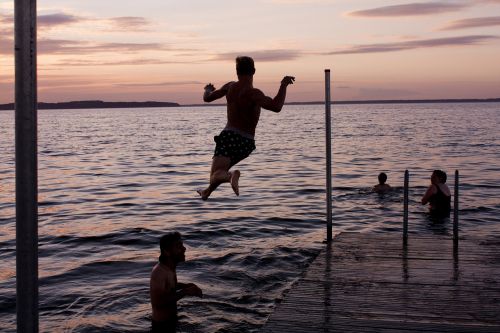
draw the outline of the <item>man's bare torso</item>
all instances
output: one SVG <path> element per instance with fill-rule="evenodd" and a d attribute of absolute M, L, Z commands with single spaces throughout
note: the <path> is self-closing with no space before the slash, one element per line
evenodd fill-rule
<path fill-rule="evenodd" d="M 175 295 L 177 281 L 176 272 L 159 263 L 153 268 L 151 276 L 151 287 L 152 309 L 152 316 L 153 320 L 160 322 L 176 320 L 177 314 L 177 306 L 175 301 L 169 304 L 162 304 L 162 301 L 169 296 Z M 161 293 L 154 293 L 153 290 L 161 290 Z M 159 286 L 159 288 L 152 288 L 155 286 Z"/>
<path fill-rule="evenodd" d="M 261 108 L 253 102 L 252 97 L 258 90 L 252 87 L 252 85 L 244 83 L 238 81 L 231 84 L 228 89 L 226 97 L 227 101 L 227 127 L 233 128 L 249 134 L 253 136 L 255 135 L 255 130 L 259 120 Z"/>

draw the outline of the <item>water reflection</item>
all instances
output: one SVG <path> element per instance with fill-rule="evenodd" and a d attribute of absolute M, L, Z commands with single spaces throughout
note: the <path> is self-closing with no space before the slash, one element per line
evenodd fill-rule
<path fill-rule="evenodd" d="M 332 286 L 332 266 L 331 268 L 332 260 L 332 242 L 326 243 L 325 256 L 325 266 L 323 288 L 323 327 L 327 328 L 332 326 L 331 319 L 332 321 L 331 315 L 335 312 L 331 310 L 333 305 L 332 302 Z"/>
<path fill-rule="evenodd" d="M 441 217 L 437 217 L 429 213 L 425 213 L 426 226 L 429 231 L 436 235 L 449 235 L 450 233 L 450 218 L 446 217 L 445 218 Z"/>
<path fill-rule="evenodd" d="M 406 241 L 402 241 L 402 272 L 403 282 L 406 283 L 408 282 L 409 276 L 408 257 L 408 242 Z"/>
<path fill-rule="evenodd" d="M 453 280 L 456 282 L 458 282 L 460 278 L 459 259 L 459 242 L 458 240 L 454 240 L 453 243 Z"/>

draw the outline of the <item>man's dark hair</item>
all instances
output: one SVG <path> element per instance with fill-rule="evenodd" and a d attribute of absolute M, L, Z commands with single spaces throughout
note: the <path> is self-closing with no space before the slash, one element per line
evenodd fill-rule
<path fill-rule="evenodd" d="M 176 242 L 181 241 L 181 235 L 179 232 L 175 231 L 176 232 L 171 232 L 164 235 L 160 238 L 160 248 L 161 254 L 159 258 L 160 263 L 161 261 L 162 263 L 164 259 L 163 250 L 167 250 L 171 248 Z"/>
<path fill-rule="evenodd" d="M 181 240 L 181 236 L 179 232 L 175 231 L 176 232 L 170 232 L 162 236 L 160 240 L 160 249 L 163 250 L 171 248 L 172 245 Z"/>
<path fill-rule="evenodd" d="M 254 61 L 251 57 L 245 56 L 238 56 L 236 59 L 236 67 L 237 75 L 253 75 L 255 72 Z"/>
<path fill-rule="evenodd" d="M 447 179 L 447 175 L 444 171 L 440 170 L 434 170 L 433 172 L 438 178 L 442 183 L 446 183 Z"/>
<path fill-rule="evenodd" d="M 383 173 L 381 173 L 378 175 L 378 179 L 380 184 L 385 184 L 385 183 L 387 180 L 387 176 L 386 174 L 382 172 Z"/>

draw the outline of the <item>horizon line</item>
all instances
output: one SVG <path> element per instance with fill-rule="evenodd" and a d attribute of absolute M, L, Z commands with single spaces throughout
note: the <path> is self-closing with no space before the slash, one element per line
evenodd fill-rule
<path fill-rule="evenodd" d="M 216 103 L 212 104 L 206 103 L 180 104 L 176 102 L 152 101 L 114 101 L 92 100 L 81 100 L 77 101 L 57 102 L 38 102 L 38 109 L 77 109 L 100 108 L 116 108 L 139 107 L 191 107 L 214 106 L 223 106 L 227 103 Z M 496 102 L 500 102 L 500 97 L 494 98 L 457 98 L 435 99 L 387 99 L 365 100 L 349 100 L 331 101 L 331 104 L 393 104 L 444 103 L 472 103 L 476 102 L 481 103 Z M 288 102 L 284 105 L 320 105 L 325 104 L 325 101 L 305 101 L 301 102 Z M 10 103 L 0 104 L 0 110 L 4 111 L 15 110 L 14 103 Z M 80 105 L 84 103 L 87 105 Z"/>

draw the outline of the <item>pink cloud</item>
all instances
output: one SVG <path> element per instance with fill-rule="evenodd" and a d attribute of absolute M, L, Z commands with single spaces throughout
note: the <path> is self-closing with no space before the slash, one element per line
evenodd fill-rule
<path fill-rule="evenodd" d="M 463 36 L 442 38 L 428 39 L 414 40 L 397 42 L 359 45 L 354 46 L 341 50 L 324 53 L 324 55 L 347 54 L 356 54 L 373 53 L 392 52 L 416 49 L 454 46 L 477 45 L 482 44 L 485 42 L 495 40 L 499 38 L 498 36 L 486 35 L 474 35 L 472 36 Z"/>
<path fill-rule="evenodd" d="M 301 51 L 296 50 L 279 49 L 275 50 L 264 50 L 254 51 L 236 52 L 222 53 L 217 55 L 214 60 L 230 61 L 234 61 L 236 57 L 244 55 L 251 56 L 255 61 L 264 62 L 274 62 L 292 60 L 299 58 L 302 54 Z"/>
<path fill-rule="evenodd" d="M 486 27 L 491 26 L 495 26 L 500 25 L 500 16 L 495 16 L 493 17 L 482 17 L 465 19 L 457 20 L 450 22 L 439 30 L 455 30 L 469 28 Z"/>
<path fill-rule="evenodd" d="M 118 52 L 131 53 L 148 50 L 166 50 L 170 48 L 160 43 L 102 43 L 85 41 L 67 40 L 41 39 L 38 48 L 40 54 L 84 54 L 95 53 Z"/>
<path fill-rule="evenodd" d="M 407 4 L 386 6 L 363 10 L 355 11 L 348 13 L 349 16 L 366 17 L 391 17 L 408 16 L 429 15 L 457 11 L 467 7 L 467 5 L 462 3 L 436 2 L 427 2 L 425 3 L 411 3 Z"/>

